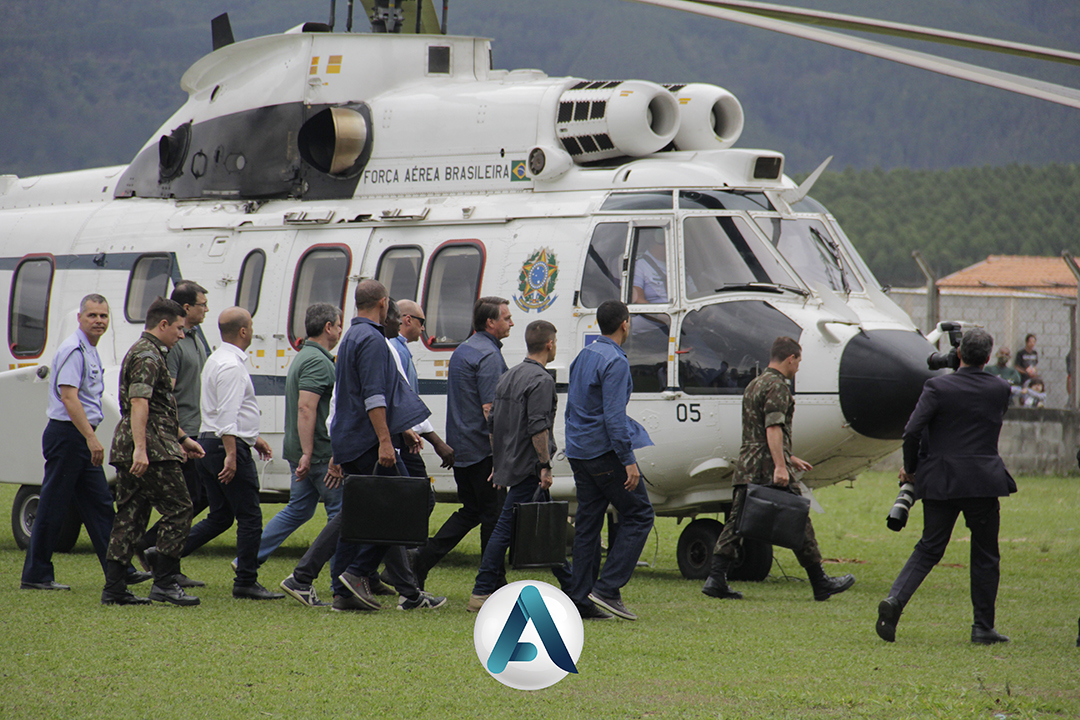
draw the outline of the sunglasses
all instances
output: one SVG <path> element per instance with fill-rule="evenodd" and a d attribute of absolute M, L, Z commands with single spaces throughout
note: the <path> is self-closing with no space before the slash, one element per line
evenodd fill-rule
<path fill-rule="evenodd" d="M 403 318 L 407 317 L 408 318 L 412 318 L 418 322 L 421 327 L 424 327 L 426 322 L 426 318 L 412 315 L 404 315 Z"/>

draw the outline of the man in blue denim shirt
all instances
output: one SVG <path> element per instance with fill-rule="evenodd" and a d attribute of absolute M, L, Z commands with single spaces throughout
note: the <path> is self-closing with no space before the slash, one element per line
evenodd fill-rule
<path fill-rule="evenodd" d="M 331 424 L 331 442 L 334 458 L 346 474 L 371 475 L 379 465 L 383 471 L 404 477 L 407 473 L 392 443 L 392 435 L 396 433 L 412 434 L 411 428 L 430 416 L 430 412 L 398 371 L 381 324 L 387 314 L 389 299 L 386 288 L 376 280 L 363 280 L 358 284 L 355 294 L 356 314 L 340 345 L 336 366 L 336 411 Z M 334 610 L 372 610 L 381 608 L 371 591 L 368 579 L 377 569 L 389 547 L 339 541 L 332 563 Z"/>
<path fill-rule="evenodd" d="M 508 300 L 498 297 L 482 297 L 474 304 L 473 319 L 474 334 L 454 351 L 448 367 L 446 442 L 455 452 L 454 473 L 461 508 L 451 515 L 436 534 L 412 557 L 414 576 L 423 590 L 428 571 L 444 557 L 478 524 L 481 528 L 481 554 L 498 520 L 505 492 L 497 490 L 489 481 L 492 470 L 492 450 L 487 421 L 499 379 L 508 369 L 501 353 L 501 340 L 507 337 L 513 325 Z M 505 583 L 505 569 L 500 569 L 498 587 Z"/>
<path fill-rule="evenodd" d="M 644 428 L 625 414 L 633 385 L 628 360 L 621 346 L 629 336 L 630 318 L 626 305 L 618 301 L 606 301 L 597 309 L 597 322 L 603 336 L 580 352 L 571 365 L 565 425 L 566 453 L 574 473 L 578 504 L 573 551 L 573 574 L 569 594 L 584 619 L 609 619 L 612 613 L 629 621 L 638 617 L 624 606 L 620 589 L 629 581 L 653 524 L 654 513 L 640 474 L 633 450 L 653 444 Z M 608 504 L 617 510 L 620 520 L 618 533 L 609 549 L 607 561 L 600 572 L 600 534 Z"/>

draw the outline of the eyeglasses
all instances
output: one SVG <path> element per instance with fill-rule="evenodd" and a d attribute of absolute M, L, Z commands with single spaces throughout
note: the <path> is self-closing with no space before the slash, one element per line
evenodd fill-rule
<path fill-rule="evenodd" d="M 403 317 L 411 318 L 417 321 L 421 327 L 424 327 L 426 322 L 426 318 L 412 315 L 404 315 Z"/>
<path fill-rule="evenodd" d="M 194 306 L 198 306 L 204 308 L 204 309 L 208 309 L 208 301 L 206 301 L 199 303 L 195 303 Z"/>

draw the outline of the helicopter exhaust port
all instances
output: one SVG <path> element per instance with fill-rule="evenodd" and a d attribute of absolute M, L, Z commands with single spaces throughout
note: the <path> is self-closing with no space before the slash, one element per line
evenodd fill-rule
<path fill-rule="evenodd" d="M 670 85 L 666 86 L 679 102 L 680 126 L 674 140 L 675 147 L 681 151 L 715 150 L 729 148 L 737 141 L 743 131 L 744 115 L 741 104 L 733 94 L 723 88 L 707 84 L 695 83 L 686 85 Z"/>
<path fill-rule="evenodd" d="M 325 108 L 307 120 L 301 128 L 297 137 L 298 149 L 303 160 L 321 172 L 338 177 L 355 176 L 363 167 L 366 160 L 363 156 L 369 140 L 369 122 L 361 112 L 347 107 Z"/>
<path fill-rule="evenodd" d="M 659 151 L 671 143 L 679 130 L 680 122 L 679 105 L 674 95 L 660 85 L 643 81 L 581 81 L 562 94 L 559 101 L 556 134 L 566 151 L 577 164 L 626 156 L 643 157 Z"/>

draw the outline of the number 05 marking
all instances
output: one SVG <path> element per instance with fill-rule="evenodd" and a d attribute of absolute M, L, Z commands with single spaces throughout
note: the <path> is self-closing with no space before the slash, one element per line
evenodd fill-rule
<path fill-rule="evenodd" d="M 698 422 L 701 420 L 700 403 L 683 404 L 681 403 L 676 406 L 676 417 L 679 422 Z"/>

